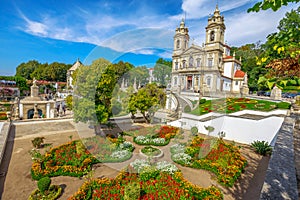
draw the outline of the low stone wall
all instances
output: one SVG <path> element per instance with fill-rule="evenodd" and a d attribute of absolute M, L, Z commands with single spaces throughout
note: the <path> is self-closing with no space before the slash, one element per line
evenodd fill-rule
<path fill-rule="evenodd" d="M 0 131 L 0 163 L 2 162 L 3 156 L 5 152 L 6 144 L 9 133 L 10 132 L 11 122 L 4 122 L 4 123 L 1 130 Z"/>
<path fill-rule="evenodd" d="M 285 118 L 281 128 L 278 133 L 276 141 L 271 158 L 269 164 L 264 183 L 262 189 L 260 199 L 263 200 L 278 200 L 287 199 L 294 200 L 298 200 L 298 194 L 296 174 L 294 156 L 294 149 L 293 134 L 295 121 L 295 117 L 291 116 Z"/>

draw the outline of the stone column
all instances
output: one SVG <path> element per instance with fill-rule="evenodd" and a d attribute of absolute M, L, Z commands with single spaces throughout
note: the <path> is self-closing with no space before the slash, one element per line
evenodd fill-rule
<path fill-rule="evenodd" d="M 21 103 L 19 103 L 19 116 L 21 120 L 23 117 L 23 104 Z"/>
<path fill-rule="evenodd" d="M 50 118 L 50 103 L 47 103 L 46 108 L 46 118 Z"/>
<path fill-rule="evenodd" d="M 62 102 L 60 102 L 59 111 L 58 115 L 59 113 L 59 117 L 62 117 L 63 115 L 63 106 Z"/>
<path fill-rule="evenodd" d="M 16 97 L 14 103 L 14 110 L 15 108 L 14 113 L 14 120 L 19 120 L 20 119 L 19 110 L 19 99 L 20 98 Z"/>

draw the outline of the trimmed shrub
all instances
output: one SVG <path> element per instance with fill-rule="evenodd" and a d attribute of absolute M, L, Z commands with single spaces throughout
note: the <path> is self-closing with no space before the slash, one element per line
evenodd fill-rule
<path fill-rule="evenodd" d="M 251 143 L 251 146 L 256 149 L 254 150 L 259 154 L 265 156 L 271 154 L 272 150 L 272 147 L 267 143 L 269 142 L 263 141 L 253 141 L 255 142 Z"/>
<path fill-rule="evenodd" d="M 51 179 L 48 177 L 44 177 L 40 179 L 37 184 L 38 186 L 38 188 L 42 194 L 44 194 L 46 190 L 47 191 L 48 190 L 51 184 Z"/>
<path fill-rule="evenodd" d="M 200 99 L 200 102 L 198 103 L 203 104 L 206 102 L 206 99 Z"/>
<path fill-rule="evenodd" d="M 198 132 L 198 128 L 195 126 L 194 125 L 191 129 L 191 132 L 193 136 L 197 135 Z"/>
<path fill-rule="evenodd" d="M 290 109 L 291 105 L 290 103 L 286 102 L 280 102 L 277 104 L 277 108 L 282 109 Z"/>
<path fill-rule="evenodd" d="M 31 141 L 34 147 L 37 148 L 41 148 L 45 138 L 43 137 L 37 137 L 35 138 Z"/>
<path fill-rule="evenodd" d="M 191 112 L 191 110 L 190 106 L 186 105 L 188 106 L 185 106 L 184 111 L 186 113 Z"/>

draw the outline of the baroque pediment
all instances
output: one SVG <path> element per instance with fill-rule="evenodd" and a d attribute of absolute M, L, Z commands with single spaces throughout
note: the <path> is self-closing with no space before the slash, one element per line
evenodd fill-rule
<path fill-rule="evenodd" d="M 204 52 L 203 48 L 202 48 L 199 46 L 193 45 L 191 46 L 184 51 L 181 55 L 188 55 L 197 53 Z"/>

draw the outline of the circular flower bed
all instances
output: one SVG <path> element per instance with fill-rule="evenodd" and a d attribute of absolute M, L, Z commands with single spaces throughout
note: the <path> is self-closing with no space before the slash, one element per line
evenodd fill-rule
<path fill-rule="evenodd" d="M 45 191 L 45 194 L 43 194 L 38 190 L 40 189 L 37 189 L 31 193 L 31 194 L 28 199 L 31 200 L 39 200 L 44 199 L 51 200 L 55 200 L 59 198 L 62 192 L 62 188 L 60 186 L 56 185 L 51 185 L 48 191 Z"/>
<path fill-rule="evenodd" d="M 143 155 L 154 157 L 160 157 L 164 154 L 163 153 L 160 149 L 152 147 L 153 146 L 147 146 L 143 148 L 140 150 L 140 151 L 142 155 L 145 154 Z"/>

